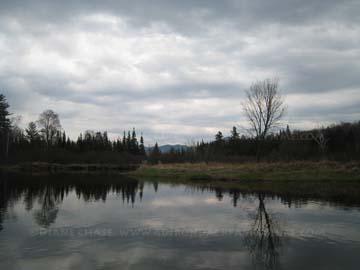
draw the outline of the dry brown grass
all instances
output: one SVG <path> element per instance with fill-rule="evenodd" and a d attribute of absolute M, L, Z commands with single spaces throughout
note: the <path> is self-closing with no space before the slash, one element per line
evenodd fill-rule
<path fill-rule="evenodd" d="M 355 180 L 360 180 L 360 162 L 343 163 L 328 161 L 314 162 L 302 161 L 296 162 L 278 162 L 270 163 L 266 162 L 258 163 L 183 163 L 168 164 L 148 165 L 144 165 L 134 174 L 139 176 L 158 177 L 171 177 L 187 179 L 194 177 L 199 177 L 202 175 L 206 178 L 224 179 L 251 180 L 251 179 L 258 180 L 334 180 L 338 179 Z"/>
<path fill-rule="evenodd" d="M 304 161 L 297 161 L 295 162 L 279 162 L 243 163 L 220 163 L 216 162 L 204 163 L 176 163 L 168 164 L 146 165 L 142 165 L 142 168 L 149 168 L 161 170 L 169 170 L 200 171 L 205 172 L 203 171 L 230 170 L 241 170 L 239 169 L 254 171 L 258 171 L 289 170 L 317 169 L 321 168 L 342 171 L 356 171 L 360 169 L 360 162 L 353 162 L 343 163 L 332 161 L 322 161 L 318 162 Z"/>

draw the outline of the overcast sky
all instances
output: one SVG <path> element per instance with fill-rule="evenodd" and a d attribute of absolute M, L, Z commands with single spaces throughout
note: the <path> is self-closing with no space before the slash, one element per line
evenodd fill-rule
<path fill-rule="evenodd" d="M 162 143 L 188 143 L 199 138 L 210 139 L 219 129 L 227 133 L 232 126 L 247 127 L 241 106 L 245 91 L 253 81 L 275 77 L 280 78 L 280 85 L 288 107 L 285 124 L 289 123 L 291 128 L 307 128 L 336 122 L 360 120 L 360 1 L 318 0 L 230 0 L 226 1 L 214 0 L 134 0 L 122 1 L 68 0 L 56 1 L 34 0 L 30 1 L 10 0 L 0 0 L 0 92 L 5 94 L 11 106 L 11 112 L 22 117 L 23 126 L 35 119 L 44 109 L 52 109 L 59 113 L 63 127 L 72 138 L 86 130 L 107 130 L 112 138 L 134 126 L 144 134 L 146 144 L 151 144 L 156 140 Z"/>

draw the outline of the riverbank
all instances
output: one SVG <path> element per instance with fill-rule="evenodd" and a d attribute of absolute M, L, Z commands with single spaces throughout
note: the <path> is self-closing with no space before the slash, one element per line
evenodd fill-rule
<path fill-rule="evenodd" d="M 351 180 L 360 181 L 360 163 L 315 162 L 293 162 L 289 163 L 244 163 L 238 164 L 216 163 L 196 163 L 149 165 L 144 165 L 130 174 L 139 177 L 154 178 L 166 178 L 170 177 L 177 180 L 200 180 L 225 181 L 229 182 L 236 181 L 284 181 L 322 181 L 327 180 L 346 181 Z"/>
<path fill-rule="evenodd" d="M 254 163 L 232 164 L 213 163 L 207 164 L 203 163 L 195 164 L 179 164 L 143 165 L 138 170 L 127 173 L 128 175 L 137 179 L 141 180 L 174 183 L 181 183 L 202 186 L 228 188 L 233 188 L 248 192 L 263 192 L 286 196 L 310 197 L 316 199 L 322 199 L 334 201 L 338 200 L 343 202 L 354 203 L 360 203 L 360 163 L 315 162 L 294 162 L 290 163 Z"/>
<path fill-rule="evenodd" d="M 0 167 L 1 170 L 13 172 L 32 173 L 76 173 L 107 172 L 126 172 L 133 171 L 139 168 L 139 165 L 135 164 L 100 164 L 96 163 L 92 164 L 61 164 L 57 163 L 35 162 L 30 163 L 23 163 L 21 164 L 4 166 Z"/>
<path fill-rule="evenodd" d="M 212 188 L 235 189 L 245 192 L 263 192 L 268 194 L 304 198 L 311 198 L 360 205 L 360 162 L 343 163 L 329 162 L 251 163 L 232 164 L 226 163 L 211 163 L 146 165 L 110 164 L 67 164 L 41 163 L 37 162 L 3 167 L 1 169 L 8 172 L 31 174 L 66 174 L 100 174 L 113 175 L 113 180 L 117 181 L 116 175 L 121 175 L 143 181 L 161 182 L 173 184 L 183 184 L 196 186 L 201 188 L 206 187 Z"/>

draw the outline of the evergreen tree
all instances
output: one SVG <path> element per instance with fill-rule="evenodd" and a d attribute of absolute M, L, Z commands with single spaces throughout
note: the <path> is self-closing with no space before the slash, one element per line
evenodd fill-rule
<path fill-rule="evenodd" d="M 76 143 L 79 150 L 82 151 L 83 151 L 83 137 L 81 132 L 78 138 Z"/>
<path fill-rule="evenodd" d="M 290 139 L 291 137 L 291 132 L 289 126 L 290 125 L 287 125 L 286 130 L 286 135 L 287 139 Z"/>
<path fill-rule="evenodd" d="M 10 126 L 10 121 L 9 117 L 10 113 L 8 111 L 9 105 L 4 95 L 2 94 L 0 94 L 0 132 L 4 132 L 8 131 L 11 125 Z"/>
<path fill-rule="evenodd" d="M 9 105 L 4 95 L 0 93 L 0 149 L 2 154 L 3 152 L 7 158 L 8 154 L 9 148 L 10 135 L 10 131 L 11 123 L 9 117 L 10 113 L 8 111 Z"/>
<path fill-rule="evenodd" d="M 136 154 L 140 153 L 139 152 L 139 147 L 137 139 L 136 134 L 135 128 L 133 128 L 131 139 L 131 143 L 130 141 L 131 147 L 131 153 Z"/>
<path fill-rule="evenodd" d="M 231 131 L 231 140 L 232 140 L 234 141 L 239 139 L 240 137 L 238 131 L 237 133 L 237 128 L 234 126 Z"/>
<path fill-rule="evenodd" d="M 126 132 L 125 131 L 123 132 L 122 145 L 124 150 L 127 150 L 126 137 Z"/>
<path fill-rule="evenodd" d="M 120 139 L 118 138 L 116 142 L 116 145 L 115 150 L 118 152 L 123 152 L 124 151 L 123 146 L 123 145 Z"/>
<path fill-rule="evenodd" d="M 110 151 L 111 149 L 111 142 L 109 141 L 107 132 L 106 130 L 103 134 L 103 150 L 107 150 Z"/>
<path fill-rule="evenodd" d="M 156 142 L 150 154 L 150 158 L 149 161 L 154 164 L 157 164 L 159 161 L 161 154 L 161 152 L 158 146 L 158 143 Z"/>
<path fill-rule="evenodd" d="M 215 136 L 215 140 L 218 144 L 219 143 L 223 142 L 223 135 L 221 131 L 219 131 Z"/>
<path fill-rule="evenodd" d="M 140 143 L 139 150 L 140 155 L 144 155 L 146 154 L 145 149 L 143 136 L 141 135 L 140 139 Z"/>
<path fill-rule="evenodd" d="M 130 153 L 132 152 L 131 145 L 131 135 L 129 130 L 127 135 L 126 142 L 126 148 Z"/>
<path fill-rule="evenodd" d="M 71 149 L 72 145 L 72 143 L 69 137 L 67 137 L 66 146 L 67 149 Z"/>
<path fill-rule="evenodd" d="M 135 141 L 136 141 L 136 133 L 135 128 L 133 128 L 132 133 L 132 140 Z"/>
<path fill-rule="evenodd" d="M 156 154 L 161 154 L 161 152 L 158 146 L 158 144 L 156 141 L 154 148 L 152 152 Z"/>
<path fill-rule="evenodd" d="M 65 131 L 63 131 L 62 138 L 62 147 L 65 148 L 66 144 L 66 135 Z"/>

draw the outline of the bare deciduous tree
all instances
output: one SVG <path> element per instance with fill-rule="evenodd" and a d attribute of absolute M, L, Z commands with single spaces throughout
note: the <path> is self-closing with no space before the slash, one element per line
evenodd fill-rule
<path fill-rule="evenodd" d="M 41 133 L 43 138 L 48 146 L 50 146 L 54 141 L 58 132 L 61 128 L 61 126 L 58 114 L 51 110 L 47 110 L 42 113 L 41 113 L 39 117 L 38 124 L 41 128 Z"/>
<path fill-rule="evenodd" d="M 28 124 L 28 128 L 24 131 L 26 132 L 26 137 L 30 143 L 33 143 L 39 140 L 40 135 L 39 135 L 36 124 L 35 122 L 31 122 Z"/>
<path fill-rule="evenodd" d="M 279 84 L 277 79 L 266 79 L 264 80 L 253 83 L 248 91 L 246 91 L 247 98 L 245 103 L 243 104 L 243 108 L 251 127 L 250 131 L 254 134 L 257 141 L 257 151 L 256 156 L 258 162 L 260 160 L 261 152 L 261 146 L 262 142 L 273 128 L 279 125 L 280 121 L 284 115 L 285 111 L 285 107 L 283 99 L 279 91 Z"/>
<path fill-rule="evenodd" d="M 21 120 L 22 122 L 22 117 L 18 115 L 14 116 L 10 119 L 11 126 L 10 131 L 11 136 L 10 134 L 11 139 L 12 137 L 12 142 L 21 141 L 22 138 L 24 134 L 23 135 L 23 130 L 20 126 Z"/>
<path fill-rule="evenodd" d="M 279 91 L 279 84 L 277 79 L 266 79 L 264 80 L 253 83 L 249 90 L 246 93 L 247 97 L 246 101 L 243 105 L 244 111 L 249 122 L 251 126 L 251 131 L 253 132 L 257 139 L 264 139 L 273 128 L 277 126 L 284 115 L 285 111 L 285 107 L 283 99 Z"/>
<path fill-rule="evenodd" d="M 324 133 L 320 127 L 318 130 L 316 130 L 312 133 L 311 134 L 312 139 L 316 142 L 319 147 L 320 150 L 322 155 L 324 156 L 326 151 L 328 140 L 325 136 Z"/>

